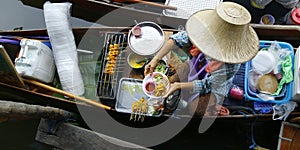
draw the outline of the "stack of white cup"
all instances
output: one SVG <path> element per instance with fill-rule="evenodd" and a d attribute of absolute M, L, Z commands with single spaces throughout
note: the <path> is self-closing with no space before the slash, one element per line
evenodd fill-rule
<path fill-rule="evenodd" d="M 44 5 L 44 14 L 47 30 L 51 43 L 54 57 L 59 77 L 63 90 L 71 93 L 77 95 L 84 95 L 84 86 L 83 81 L 78 64 L 78 59 L 74 37 L 70 23 L 70 11 L 71 3 L 54 3 L 46 2 Z"/>

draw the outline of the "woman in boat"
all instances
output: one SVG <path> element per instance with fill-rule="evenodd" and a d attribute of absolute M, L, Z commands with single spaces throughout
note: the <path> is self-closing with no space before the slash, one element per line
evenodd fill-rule
<path fill-rule="evenodd" d="M 207 73 L 205 77 L 191 80 L 188 80 L 187 76 L 191 75 L 192 70 L 190 70 L 192 63 L 188 62 L 183 63 L 183 64 L 170 79 L 171 85 L 169 92 L 165 95 L 165 99 L 172 93 L 177 90 L 181 90 L 181 94 L 190 96 L 187 100 L 190 112 L 200 115 L 210 114 L 215 115 L 223 108 L 222 105 L 223 101 L 231 87 L 234 74 L 238 71 L 240 64 L 249 60 L 255 56 L 258 51 L 259 45 L 259 40 L 253 28 L 249 25 L 251 18 L 250 13 L 241 5 L 231 2 L 223 2 L 217 6 L 215 10 L 203 10 L 195 13 L 187 20 L 186 27 L 186 31 L 182 31 L 172 35 L 155 56 L 145 68 L 145 74 L 152 73 L 160 59 L 173 49 L 175 45 L 183 49 L 189 49 L 195 57 L 200 51 L 204 54 L 208 64 L 205 69 Z"/>

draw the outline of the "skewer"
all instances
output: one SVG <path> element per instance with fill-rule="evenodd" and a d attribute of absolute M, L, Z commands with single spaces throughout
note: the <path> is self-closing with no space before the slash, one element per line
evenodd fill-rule
<path fill-rule="evenodd" d="M 120 34 L 117 42 L 117 38 L 115 38 L 115 43 L 114 44 L 119 44 L 115 47 L 115 45 L 114 46 L 115 49 L 116 48 L 118 52 L 118 55 L 115 57 L 117 57 L 116 64 L 118 60 L 119 62 L 119 58 L 118 57 L 120 53 L 120 49 L 121 39 L 120 40 L 121 36 Z M 110 95 L 112 95 L 113 88 L 114 86 L 113 87 L 114 83 L 114 77 L 116 74 L 117 72 L 118 74 L 117 69 L 119 69 L 119 68 L 115 66 L 116 69 L 114 69 L 113 80 L 112 78 L 111 86 L 112 88 L 110 92 Z M 117 65 L 119 66 L 118 63 Z"/>
<path fill-rule="evenodd" d="M 106 79 L 107 75 L 108 74 L 104 73 L 104 80 L 102 86 L 102 90 L 101 91 L 103 92 L 101 92 L 104 96 L 105 87 Z"/>
<path fill-rule="evenodd" d="M 109 93 L 109 85 L 111 78 L 111 74 L 108 74 L 108 79 L 106 91 L 106 95 L 110 96 Z"/>
<path fill-rule="evenodd" d="M 109 72 L 104 72 L 107 74 L 108 74 L 108 80 L 105 93 L 107 96 L 111 96 L 109 94 L 109 84 L 111 79 L 111 75 L 114 70 L 113 70 Z M 113 41 L 114 35 L 113 35 L 110 40 L 111 40 L 109 47 L 108 55 L 106 59 L 110 58 L 110 56 L 113 51 L 113 46 L 114 42 Z M 108 64 L 110 64 L 109 60 L 108 62 L 107 60 L 107 66 L 106 65 L 105 71 L 108 71 L 110 67 L 111 68 L 115 68 L 114 67 L 108 66 Z"/>
<path fill-rule="evenodd" d="M 105 52 L 104 59 L 101 61 L 105 61 L 105 57 L 106 59 L 105 55 L 106 57 L 109 49 L 109 38 L 107 37 L 108 38 L 105 46 Z M 104 88 L 105 90 L 106 77 L 106 73 L 104 72 L 104 79 L 103 83 L 101 87 L 103 88 L 101 88 L 101 92 L 104 96 L 104 90 L 105 92 Z M 105 69 L 106 66 L 103 66 L 104 69 L 103 72 Z"/>
<path fill-rule="evenodd" d="M 110 47 L 112 43 L 112 38 L 108 37 L 107 41 L 106 50 L 106 56 L 104 61 L 106 61 L 104 68 L 104 73 L 105 77 L 104 75 L 104 80 L 102 88 L 103 89 L 102 92 L 104 96 L 107 91 L 108 89 L 108 87 L 106 87 L 106 82 L 108 86 L 108 84 L 106 78 L 107 78 L 107 74 L 109 75 L 107 71 L 108 69 L 108 63 L 109 63 L 107 59 L 109 57 L 109 53 L 111 49 Z M 108 41 L 111 40 L 110 42 Z M 106 88 L 107 90 L 105 90 Z M 109 77 L 110 79 L 110 76 Z"/>
<path fill-rule="evenodd" d="M 124 44 L 123 41 L 125 40 L 125 36 L 121 33 L 107 33 L 106 36 L 106 42 L 107 42 L 105 50 L 105 54 L 103 59 L 103 63 L 102 78 L 100 79 L 104 79 L 104 81 L 100 83 L 101 95 L 108 98 L 113 98 L 114 95 L 113 90 L 116 90 L 117 80 L 118 74 L 124 70 L 122 69 L 126 67 L 121 65 L 125 62 L 126 62 L 125 58 L 120 57 L 120 53 L 122 56 L 123 51 L 121 51 L 122 45 Z"/>

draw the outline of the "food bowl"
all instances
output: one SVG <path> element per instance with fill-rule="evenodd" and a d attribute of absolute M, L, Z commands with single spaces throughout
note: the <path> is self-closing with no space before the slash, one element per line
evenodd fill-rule
<path fill-rule="evenodd" d="M 146 95 L 153 98 L 159 98 L 165 96 L 169 90 L 170 86 L 169 80 L 168 80 L 167 76 L 160 72 L 154 72 L 150 74 L 149 74 L 144 78 L 143 83 L 143 90 Z M 155 87 L 153 91 L 151 92 L 150 93 L 148 89 L 147 91 L 147 86 L 149 82 L 154 83 L 155 85 Z"/>
<path fill-rule="evenodd" d="M 163 59 L 159 61 L 155 69 L 154 68 L 154 72 L 160 72 L 164 74 L 166 74 L 168 70 L 168 65 L 166 60 L 164 59 Z"/>
<path fill-rule="evenodd" d="M 132 30 L 132 34 L 137 37 L 141 36 L 142 35 L 142 31 L 141 27 L 137 25 L 138 26 L 133 27 Z"/>
<path fill-rule="evenodd" d="M 127 62 L 131 68 L 138 69 L 143 68 L 144 66 L 148 60 L 148 59 L 143 56 L 137 54 L 132 52 L 132 53 L 129 54 L 127 58 Z"/>
<path fill-rule="evenodd" d="M 156 84 L 152 81 L 148 81 L 145 83 L 145 87 L 146 93 L 151 94 L 154 92 L 156 88 Z"/>

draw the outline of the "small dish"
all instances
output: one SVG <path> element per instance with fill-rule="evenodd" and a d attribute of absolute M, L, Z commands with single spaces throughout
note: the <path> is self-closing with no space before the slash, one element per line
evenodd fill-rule
<path fill-rule="evenodd" d="M 133 29 L 132 27 L 132 34 L 137 37 L 138 37 L 142 35 L 142 31 L 141 27 L 137 25 L 137 27 L 136 25 Z"/>
<path fill-rule="evenodd" d="M 154 72 L 160 72 L 164 74 L 166 74 L 168 70 L 168 66 L 169 67 L 166 60 L 164 59 L 163 59 L 159 61 L 155 69 L 154 68 Z"/>
<path fill-rule="evenodd" d="M 156 84 L 152 81 L 147 81 L 145 85 L 146 94 L 147 93 L 149 94 L 153 93 L 156 88 Z"/>
<path fill-rule="evenodd" d="M 143 56 L 137 54 L 132 52 L 132 53 L 129 54 L 127 58 L 127 62 L 131 68 L 138 69 L 143 68 L 146 63 L 147 63 L 148 59 Z"/>

